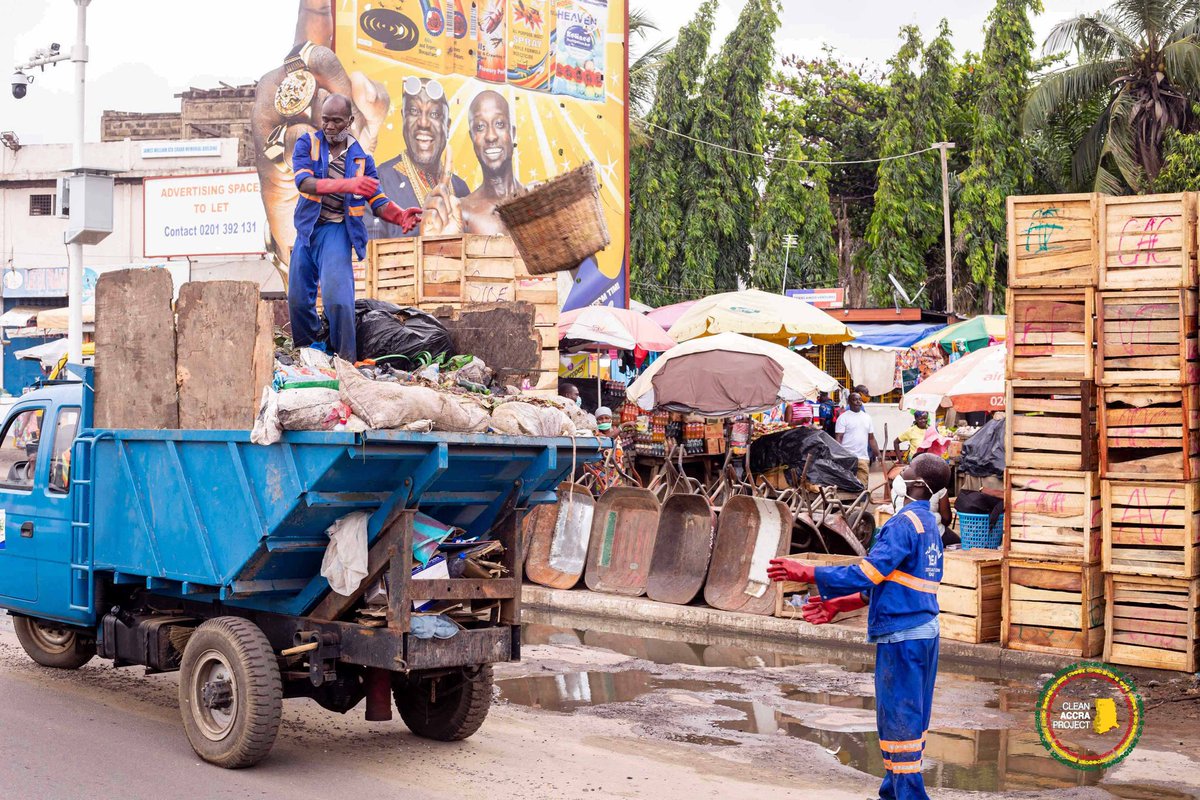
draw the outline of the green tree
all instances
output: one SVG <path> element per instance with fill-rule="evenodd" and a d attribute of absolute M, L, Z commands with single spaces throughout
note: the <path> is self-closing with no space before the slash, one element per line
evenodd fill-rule
<path fill-rule="evenodd" d="M 628 40 L 631 51 L 628 74 L 627 99 L 630 112 L 631 138 L 640 145 L 648 133 L 643 118 L 653 99 L 658 70 L 671 47 L 670 40 L 662 40 L 647 46 L 647 39 L 651 31 L 658 31 L 643 9 L 630 9 L 628 23 Z M 635 39 L 641 43 L 635 55 L 633 45 Z"/>
<path fill-rule="evenodd" d="M 1157 193 L 1170 193 L 1195 190 L 1200 184 L 1200 132 L 1186 133 L 1171 129 L 1166 134 L 1163 147 L 1163 162 L 1162 167 L 1154 181 L 1152 190 Z M 1194 116 L 1200 117 L 1200 107 L 1193 105 L 1191 112 Z"/>
<path fill-rule="evenodd" d="M 763 196 L 755 234 L 756 247 L 752 270 L 752 285 L 765 291 L 781 292 L 785 273 L 788 287 L 816 287 L 829 285 L 836 280 L 837 268 L 836 248 L 833 236 L 835 222 L 831 209 L 828 183 L 829 167 L 800 161 L 829 161 L 827 152 L 822 148 L 808 154 L 796 138 L 770 166 L 770 173 Z M 795 244 L 789 248 L 785 242 L 785 236 L 795 235 Z"/>
<path fill-rule="evenodd" d="M 1021 135 L 1020 119 L 1023 102 L 1028 93 L 1034 42 L 1029 14 L 1041 12 L 1041 0 L 998 0 L 988 19 L 980 67 L 977 110 L 969 166 L 961 177 L 954 223 L 955 243 L 963 255 L 970 282 L 956 282 L 955 310 L 981 310 L 996 288 L 1003 283 L 1005 250 L 1006 198 L 1032 183 L 1031 159 Z"/>
<path fill-rule="evenodd" d="M 691 134 L 696 140 L 694 151 L 699 163 L 686 185 L 690 202 L 685 217 L 683 259 L 685 288 L 703 291 L 736 291 L 740 280 L 748 279 L 752 228 L 759 199 L 757 184 L 766 166 L 758 156 L 764 152 L 764 89 L 771 78 L 774 55 L 773 40 L 780 21 L 773 0 L 749 0 L 744 5 L 737 25 L 706 69 Z"/>
<path fill-rule="evenodd" d="M 630 170 L 630 211 L 631 217 L 630 268 L 631 293 L 634 298 L 651 305 L 661 305 L 681 299 L 675 292 L 682 282 L 680 243 L 685 205 L 681 176 L 697 167 L 694 149 L 687 140 L 667 132 L 689 133 L 693 123 L 698 83 L 707 55 L 717 0 L 706 0 L 690 23 L 681 28 L 676 44 L 663 58 L 657 70 L 654 100 L 645 118 L 648 131 L 646 139 L 632 148 Z"/>
<path fill-rule="evenodd" d="M 1031 132 L 1045 126 L 1057 112 L 1085 105 L 1092 111 L 1089 128 L 1076 145 L 1073 160 L 1073 178 L 1076 183 L 1091 183 L 1095 190 L 1113 194 L 1147 190 L 1163 166 L 1163 146 L 1169 131 L 1183 130 L 1189 122 L 1189 104 L 1200 95 L 1200 6 L 1193 0 L 1116 0 L 1107 10 L 1078 16 L 1055 25 L 1043 46 L 1047 52 L 1074 51 L 1080 63 L 1046 74 L 1030 94 L 1023 118 L 1024 129 Z"/>

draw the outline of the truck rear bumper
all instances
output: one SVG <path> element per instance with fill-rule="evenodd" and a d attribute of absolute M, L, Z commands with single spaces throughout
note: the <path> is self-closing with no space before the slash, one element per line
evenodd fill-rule
<path fill-rule="evenodd" d="M 327 631 L 336 630 L 339 642 L 339 660 L 346 663 L 395 671 L 447 668 L 517 660 L 520 656 L 519 628 L 507 625 L 475 629 L 461 630 L 451 639 L 421 639 L 409 634 L 403 634 L 384 628 L 369 628 L 348 623 L 325 623 L 320 626 Z"/>

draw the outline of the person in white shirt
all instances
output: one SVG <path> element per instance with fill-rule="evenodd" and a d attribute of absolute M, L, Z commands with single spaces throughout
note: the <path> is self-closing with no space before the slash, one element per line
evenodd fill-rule
<path fill-rule="evenodd" d="M 835 426 L 836 440 L 858 458 L 857 476 L 865 489 L 869 488 L 868 483 L 870 466 L 878 456 L 878 449 L 874 434 L 873 423 L 868 413 L 864 410 L 862 396 L 855 391 L 849 397 L 847 410 L 840 415 Z"/>

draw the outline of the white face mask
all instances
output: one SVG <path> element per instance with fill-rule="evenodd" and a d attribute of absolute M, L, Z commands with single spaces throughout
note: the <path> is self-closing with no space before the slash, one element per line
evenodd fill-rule
<path fill-rule="evenodd" d="M 898 474 L 893 480 L 891 491 L 893 505 L 896 511 L 908 500 L 911 499 L 907 494 L 908 482 L 904 479 L 902 474 Z M 928 485 L 922 480 L 917 479 L 912 482 L 924 485 L 928 490 Z"/>

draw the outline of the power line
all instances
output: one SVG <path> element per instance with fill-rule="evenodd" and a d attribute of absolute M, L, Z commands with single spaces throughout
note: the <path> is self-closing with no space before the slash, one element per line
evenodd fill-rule
<path fill-rule="evenodd" d="M 790 159 L 745 151 L 694 137 L 686 134 L 663 127 L 647 120 L 643 124 L 660 131 L 697 143 L 737 154 L 760 158 L 764 160 L 798 164 L 836 166 L 878 163 L 906 158 L 938 150 L 938 146 L 932 146 L 920 150 L 893 156 L 870 159 L 841 161 L 819 160 L 804 160 Z"/>

